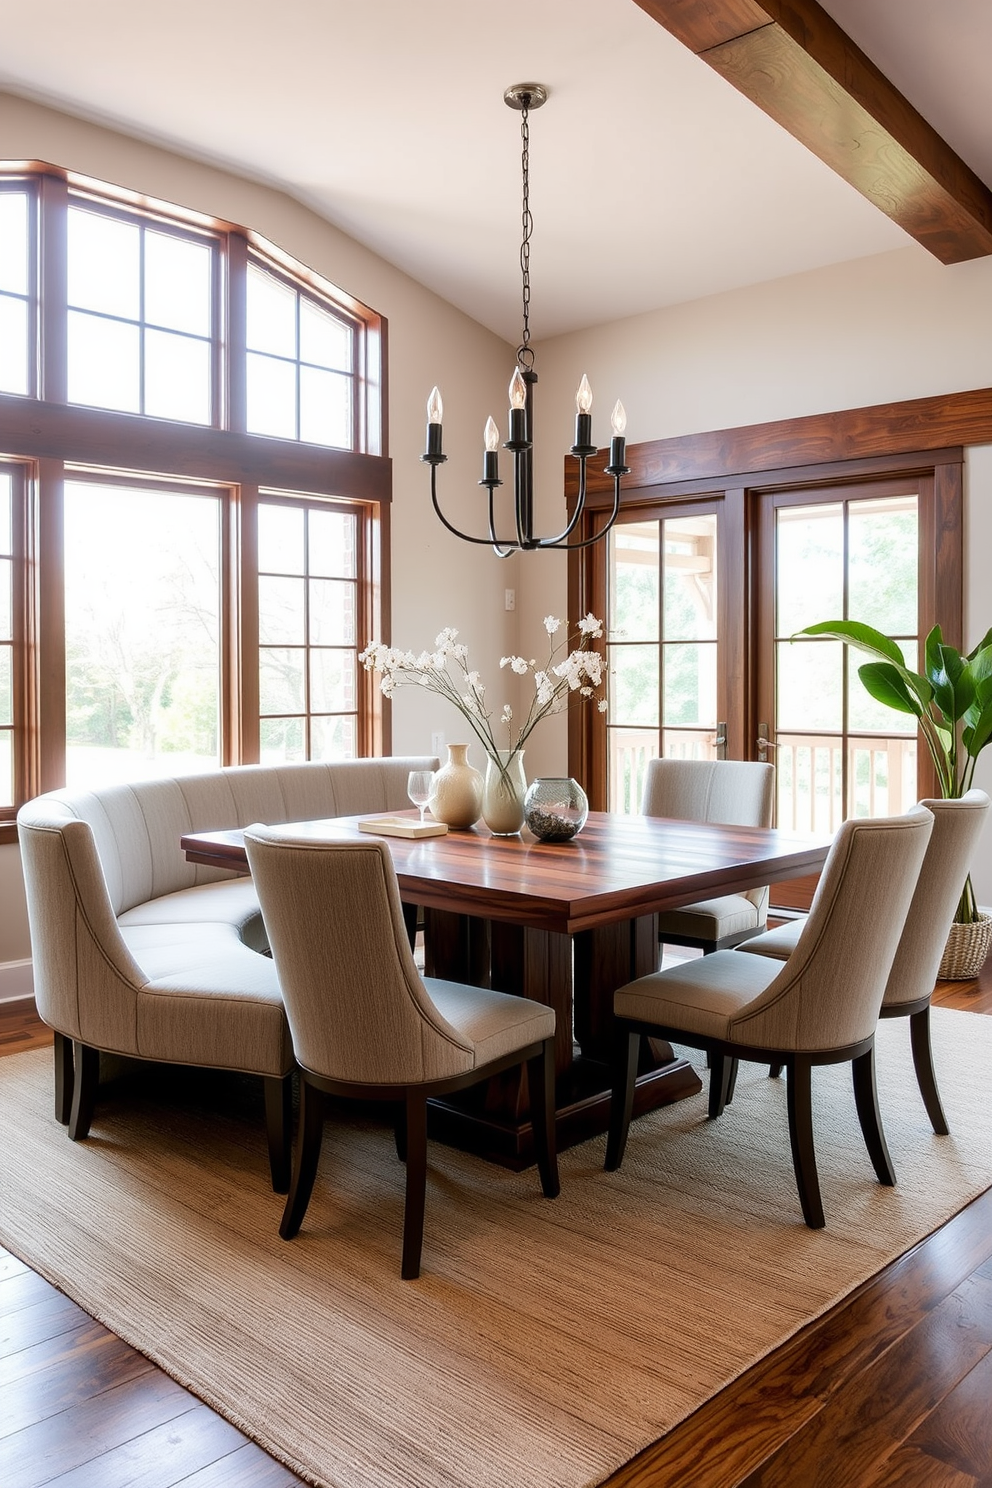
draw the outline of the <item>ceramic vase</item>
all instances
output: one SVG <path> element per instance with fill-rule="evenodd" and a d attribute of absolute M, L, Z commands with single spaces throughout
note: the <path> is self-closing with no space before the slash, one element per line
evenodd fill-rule
<path fill-rule="evenodd" d="M 568 841 L 582 829 L 588 817 L 588 799 L 582 787 L 571 777 L 540 777 L 531 784 L 525 798 L 525 822 L 529 830 L 542 841 L 555 842 Z"/>
<path fill-rule="evenodd" d="M 488 760 L 483 797 L 482 816 L 493 835 L 500 836 L 518 834 L 524 822 L 524 800 L 527 788 L 523 767 L 523 750 L 513 752 L 499 751 L 499 765 L 492 758 Z"/>
<path fill-rule="evenodd" d="M 472 826 L 482 814 L 483 798 L 483 775 L 467 760 L 468 744 L 448 744 L 448 762 L 434 774 L 428 806 L 432 816 L 452 829 L 465 829 Z"/>

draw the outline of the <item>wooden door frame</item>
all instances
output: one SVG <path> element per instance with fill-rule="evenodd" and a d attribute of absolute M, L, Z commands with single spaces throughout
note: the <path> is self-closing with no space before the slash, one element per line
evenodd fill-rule
<path fill-rule="evenodd" d="M 934 483 L 933 517 L 921 532 L 921 610 L 941 623 L 948 641 L 960 646 L 963 628 L 963 447 L 992 442 L 992 387 L 661 440 L 630 446 L 627 457 L 631 472 L 621 498 L 621 510 L 704 496 L 722 496 L 731 558 L 739 575 L 726 595 L 728 605 L 738 602 L 743 622 L 732 637 L 733 653 L 725 659 L 746 700 L 749 692 L 750 617 L 755 576 L 750 570 L 751 495 L 770 490 L 856 482 L 892 475 L 930 475 Z M 606 808 L 606 726 L 599 712 L 575 708 L 569 714 L 569 772 L 583 783 L 594 807 Z M 606 546 L 602 542 L 568 555 L 568 610 L 571 623 L 587 612 L 606 613 Z M 612 498 L 612 481 L 604 474 L 591 474 L 581 536 L 591 536 L 603 523 Z M 742 759 L 745 732 L 755 720 L 735 720 L 727 751 Z M 570 511 L 577 497 L 576 477 L 566 466 L 565 492 Z"/>

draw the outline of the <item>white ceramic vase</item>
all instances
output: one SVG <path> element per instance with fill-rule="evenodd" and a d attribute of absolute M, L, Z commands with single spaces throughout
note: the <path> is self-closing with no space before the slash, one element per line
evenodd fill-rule
<path fill-rule="evenodd" d="M 491 832 L 497 836 L 518 834 L 524 822 L 524 802 L 527 788 L 523 766 L 523 750 L 512 752 L 499 750 L 500 764 L 488 759 L 482 807 L 482 816 Z"/>
<path fill-rule="evenodd" d="M 469 744 L 448 744 L 448 762 L 434 774 L 428 806 L 432 816 L 452 829 L 465 829 L 472 826 L 482 814 L 483 796 L 483 775 L 466 760 Z"/>

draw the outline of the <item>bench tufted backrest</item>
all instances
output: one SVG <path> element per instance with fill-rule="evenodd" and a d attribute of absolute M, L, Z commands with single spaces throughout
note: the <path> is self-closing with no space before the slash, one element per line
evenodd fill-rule
<path fill-rule="evenodd" d="M 115 916 L 145 902 L 179 890 L 231 876 L 221 870 L 188 863 L 180 846 L 181 835 L 191 832 L 240 827 L 259 821 L 272 825 L 337 816 L 393 811 L 409 807 L 405 788 L 410 770 L 437 768 L 437 760 L 429 757 L 392 757 L 270 766 L 260 765 L 234 767 L 191 776 L 145 781 L 84 791 L 59 790 L 40 797 L 22 807 L 18 820 L 24 825 L 50 825 L 60 819 L 81 819 L 91 826 Z"/>

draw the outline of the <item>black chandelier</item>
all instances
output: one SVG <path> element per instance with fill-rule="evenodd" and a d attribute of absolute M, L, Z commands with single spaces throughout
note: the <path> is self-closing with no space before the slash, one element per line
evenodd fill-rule
<path fill-rule="evenodd" d="M 521 343 L 516 350 L 516 365 L 509 387 L 509 437 L 502 446 L 513 455 L 515 538 L 501 539 L 495 533 L 494 491 L 503 484 L 498 475 L 499 429 L 490 415 L 484 429 L 483 475 L 478 484 L 488 490 L 488 536 L 477 537 L 458 530 L 441 511 L 437 494 L 437 467 L 448 459 L 442 449 L 442 398 L 436 386 L 427 403 L 427 449 L 421 459 L 431 467 L 431 499 L 437 515 L 446 528 L 461 540 L 490 546 L 502 559 L 517 551 L 556 548 L 582 549 L 604 538 L 616 520 L 620 506 L 621 478 L 630 472 L 624 462 L 626 414 L 619 400 L 613 410 L 610 462 L 603 472 L 613 478 L 614 496 L 609 520 L 589 539 L 568 541 L 580 521 L 585 507 L 587 461 L 598 450 L 592 441 L 591 414 L 592 393 L 587 377 L 583 375 L 576 396 L 575 442 L 569 452 L 579 463 L 578 495 L 573 513 L 564 529 L 553 537 L 535 537 L 533 530 L 533 388 L 538 380 L 530 340 L 530 242 L 533 226 L 529 200 L 529 112 L 545 103 L 548 89 L 537 83 L 522 83 L 508 88 L 503 95 L 507 105 L 521 112 L 522 165 L 522 238 L 520 252 L 523 321 Z"/>

